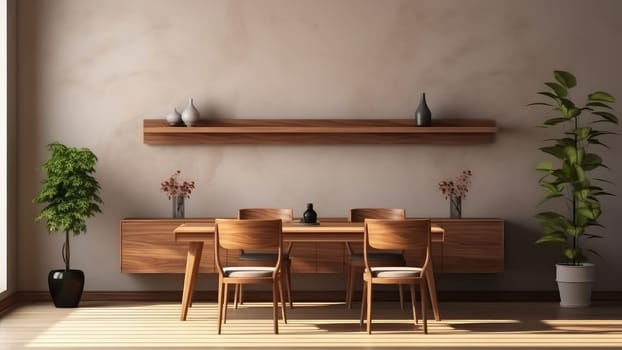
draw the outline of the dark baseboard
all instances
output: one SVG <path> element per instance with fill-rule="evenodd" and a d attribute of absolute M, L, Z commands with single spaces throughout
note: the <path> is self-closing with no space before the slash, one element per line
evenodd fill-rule
<path fill-rule="evenodd" d="M 438 297 L 440 301 L 471 302 L 553 302 L 559 302 L 559 293 L 556 291 L 465 291 L 453 291 L 439 292 Z M 622 301 L 622 291 L 594 291 L 592 294 L 592 301 Z"/>
<path fill-rule="evenodd" d="M 552 302 L 559 301 L 558 291 L 447 291 L 438 293 L 439 302 Z M 88 291 L 83 293 L 81 301 L 141 301 L 150 302 L 181 301 L 181 291 Z M 22 291 L 14 294 L 0 301 L 0 311 L 7 309 L 18 303 L 45 302 L 52 302 L 48 292 L 36 291 Z M 314 301 L 327 302 L 343 302 L 345 298 L 345 291 L 330 291 L 326 292 L 314 291 L 301 291 L 293 293 L 294 302 L 310 302 Z M 592 295 L 592 301 L 617 301 L 622 302 L 622 291 L 595 291 Z M 271 300 L 271 291 L 246 291 L 244 295 L 246 301 L 260 301 Z M 196 291 L 193 300 L 215 302 L 217 296 L 215 291 Z M 388 291 L 379 291 L 374 293 L 374 299 L 388 301 L 398 300 L 397 292 Z M 354 300 L 359 300 L 361 297 L 360 293 L 355 293 Z"/>
<path fill-rule="evenodd" d="M 0 315 L 14 307 L 18 304 L 18 297 L 17 293 L 14 293 L 9 295 L 1 300 L 0 301 Z"/>

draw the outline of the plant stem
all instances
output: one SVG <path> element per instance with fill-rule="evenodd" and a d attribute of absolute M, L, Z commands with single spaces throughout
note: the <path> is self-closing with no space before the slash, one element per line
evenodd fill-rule
<path fill-rule="evenodd" d="M 572 184 L 572 207 L 573 205 L 572 212 L 573 224 L 575 231 L 576 229 L 577 220 L 576 213 L 576 184 Z M 578 120 L 579 115 L 575 115 L 574 122 L 575 126 L 574 129 L 575 131 L 574 136 L 575 156 L 578 162 L 579 156 L 579 143 L 577 137 L 576 131 L 579 125 Z M 574 253 L 576 251 L 577 241 L 576 230 L 573 236 L 573 253 L 572 264 L 577 266 L 578 261 Z"/>
<path fill-rule="evenodd" d="M 65 269 L 66 271 L 70 270 L 70 245 L 69 234 L 69 230 L 65 230 L 65 242 L 63 246 L 63 260 L 65 263 Z"/>

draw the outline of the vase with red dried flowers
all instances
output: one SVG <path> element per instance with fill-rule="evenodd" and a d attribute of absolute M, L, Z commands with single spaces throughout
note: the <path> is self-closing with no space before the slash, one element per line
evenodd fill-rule
<path fill-rule="evenodd" d="M 181 171 L 179 169 L 168 178 L 161 183 L 161 190 L 166 193 L 167 197 L 172 200 L 173 205 L 172 210 L 173 218 L 184 218 L 185 214 L 185 198 L 190 198 L 191 191 L 195 189 L 195 181 L 182 181 L 178 178 L 181 176 Z"/>
<path fill-rule="evenodd" d="M 471 184 L 471 180 L 472 172 L 469 170 L 465 170 L 454 180 L 443 180 L 439 182 L 439 191 L 445 198 L 450 200 L 450 218 L 461 218 L 461 202 L 463 198 L 465 198 Z"/>

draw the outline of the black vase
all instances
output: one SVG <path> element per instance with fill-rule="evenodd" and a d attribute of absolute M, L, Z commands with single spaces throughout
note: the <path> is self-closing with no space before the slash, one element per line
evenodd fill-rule
<path fill-rule="evenodd" d="M 425 93 L 422 93 L 422 96 L 418 107 L 415 113 L 416 123 L 417 126 L 430 126 L 431 124 L 431 112 L 427 104 L 426 99 Z"/>
<path fill-rule="evenodd" d="M 51 297 L 55 306 L 61 308 L 72 308 L 78 306 L 82 295 L 85 278 L 83 271 L 71 269 L 69 270 L 59 269 L 50 271 L 48 277 L 48 284 Z"/>
<path fill-rule="evenodd" d="M 303 213 L 302 220 L 303 223 L 316 223 L 317 221 L 317 213 L 314 211 L 312 203 L 308 203 L 306 211 Z"/>

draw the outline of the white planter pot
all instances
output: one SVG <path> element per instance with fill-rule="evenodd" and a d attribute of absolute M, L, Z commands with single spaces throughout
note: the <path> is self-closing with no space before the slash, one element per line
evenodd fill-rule
<path fill-rule="evenodd" d="M 591 299 L 592 285 L 595 279 L 595 265 L 590 263 L 584 263 L 576 266 L 561 264 L 556 264 L 556 282 L 557 282 L 561 300 L 560 307 L 586 307 L 590 305 Z"/>

